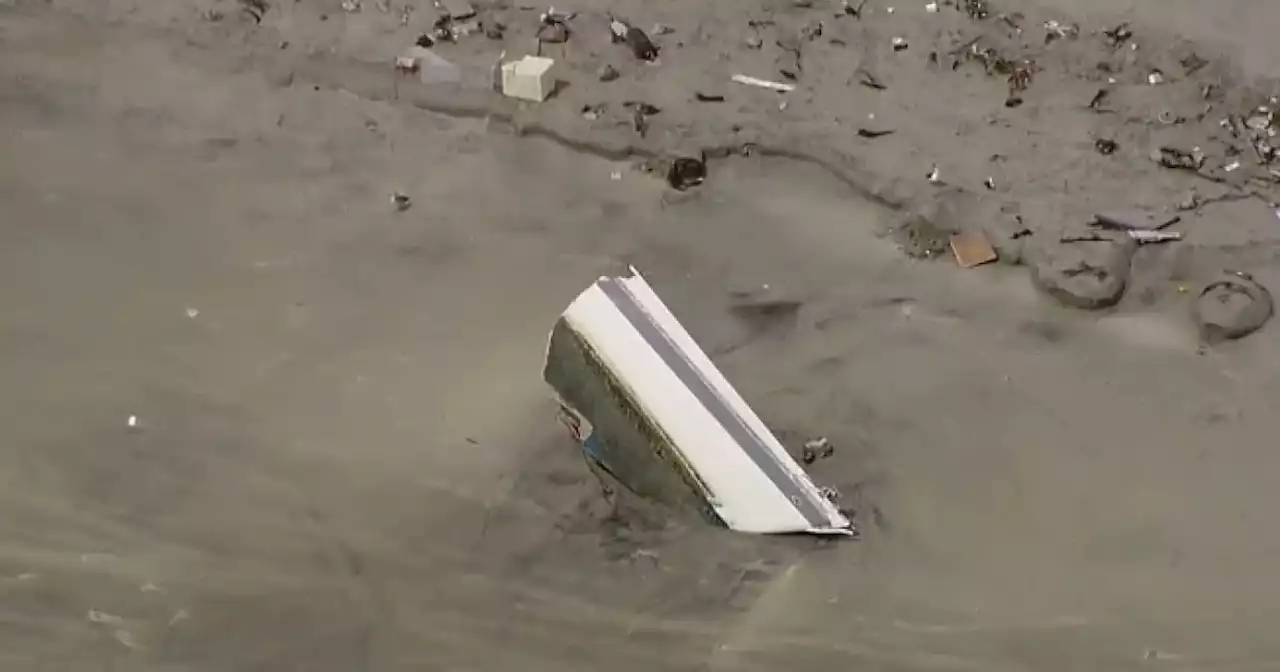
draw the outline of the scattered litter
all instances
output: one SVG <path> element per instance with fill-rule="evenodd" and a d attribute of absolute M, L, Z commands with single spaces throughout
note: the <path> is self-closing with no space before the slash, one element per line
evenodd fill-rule
<path fill-rule="evenodd" d="M 1167 168 L 1197 171 L 1203 166 L 1205 159 L 1203 151 L 1197 146 L 1188 151 L 1166 146 L 1160 148 L 1153 154 L 1153 159 L 1162 166 Z"/>
<path fill-rule="evenodd" d="M 879 130 L 874 130 L 863 128 L 859 128 L 857 131 L 857 135 L 862 138 L 873 139 L 892 134 L 896 131 L 891 129 Z"/>
<path fill-rule="evenodd" d="M 809 41 L 812 41 L 822 36 L 825 26 L 821 21 L 813 21 L 803 26 L 800 32 L 801 37 Z"/>
<path fill-rule="evenodd" d="M 1080 28 L 1078 24 L 1065 24 L 1056 20 L 1048 20 L 1043 25 L 1046 31 L 1045 43 L 1047 44 L 1059 39 L 1074 39 L 1078 36 Z"/>
<path fill-rule="evenodd" d="M 1187 119 L 1181 115 L 1177 115 L 1167 110 L 1163 110 L 1157 116 L 1157 121 L 1164 125 L 1174 125 L 1184 123 Z"/>
<path fill-rule="evenodd" d="M 794 91 L 795 86 L 790 84 L 766 80 L 735 73 L 730 79 L 734 82 L 751 86 L 770 89 L 781 92 L 789 92 Z"/>
<path fill-rule="evenodd" d="M 1158 85 L 1164 82 L 1164 74 L 1158 69 L 1153 69 L 1147 76 L 1147 82 L 1151 85 Z"/>
<path fill-rule="evenodd" d="M 539 44 L 560 44 L 568 41 L 570 33 L 566 20 L 552 11 L 542 14 L 536 37 Z"/>
<path fill-rule="evenodd" d="M 705 158 L 680 157 L 672 161 L 667 178 L 669 185 L 678 191 L 684 191 L 694 186 L 701 185 L 705 180 L 707 174 Z"/>
<path fill-rule="evenodd" d="M 950 247 L 957 264 L 962 268 L 971 268 L 998 260 L 998 254 L 982 231 L 967 231 L 953 234 L 950 238 Z"/>
<path fill-rule="evenodd" d="M 385 14 L 390 12 L 390 0 L 375 0 L 375 6 L 378 10 L 380 12 Z"/>
<path fill-rule="evenodd" d="M 940 173 L 939 168 L 935 164 L 930 171 L 926 176 L 927 180 L 931 183 L 936 184 L 941 184 Z"/>
<path fill-rule="evenodd" d="M 592 104 L 584 105 L 581 109 L 581 115 L 586 119 L 590 121 L 594 121 L 599 119 L 607 108 L 607 104 L 605 103 Z"/>
<path fill-rule="evenodd" d="M 130 415 L 127 420 L 127 426 L 131 429 L 137 429 L 139 426 L 139 418 L 135 415 Z"/>
<path fill-rule="evenodd" d="M 610 174 L 610 179 L 614 181 L 618 181 L 622 179 L 622 171 L 612 171 Z"/>
<path fill-rule="evenodd" d="M 1181 232 L 1172 232 L 1137 229 L 1131 229 L 1126 232 L 1129 237 L 1142 244 L 1168 242 L 1181 240 L 1182 236 Z"/>
<path fill-rule="evenodd" d="M 494 21 L 492 22 L 482 21 L 481 26 L 484 34 L 488 39 L 497 41 L 504 39 L 506 27 L 503 23 Z"/>
<path fill-rule="evenodd" d="M 1241 167 L 1239 160 L 1235 160 L 1223 166 L 1223 170 L 1227 172 L 1233 172 Z"/>
<path fill-rule="evenodd" d="M 412 201 L 410 197 L 400 192 L 395 192 L 390 196 L 390 201 L 397 212 L 403 212 L 408 210 L 412 205 Z"/>
<path fill-rule="evenodd" d="M 506 96 L 529 101 L 540 102 L 546 99 L 553 91 L 555 86 L 554 73 L 555 60 L 549 58 L 534 56 L 525 56 L 523 59 L 506 63 L 502 66 L 502 91 Z"/>
<path fill-rule="evenodd" d="M 193 308 L 186 308 L 185 312 L 188 318 L 194 319 L 200 314 L 200 310 Z"/>
<path fill-rule="evenodd" d="M 715 102 L 717 103 L 725 101 L 725 96 L 717 94 L 704 94 L 700 92 L 695 92 L 695 100 L 699 102 Z"/>
<path fill-rule="evenodd" d="M 898 52 L 908 49 L 909 45 L 905 37 L 896 36 L 892 38 L 891 43 L 893 51 Z"/>
<path fill-rule="evenodd" d="M 144 584 L 139 588 L 141 592 L 147 593 L 154 592 L 163 592 L 161 588 L 153 583 L 149 582 Z"/>
<path fill-rule="evenodd" d="M 422 33 L 415 39 L 415 46 L 423 48 L 430 48 L 434 46 L 434 40 L 428 33 Z"/>
<path fill-rule="evenodd" d="M 189 619 L 190 615 L 186 609 L 180 609 L 174 614 L 168 622 L 166 626 L 171 627 L 179 622 Z"/>
<path fill-rule="evenodd" d="M 886 90 L 887 86 L 872 73 L 865 69 L 859 69 L 858 73 L 860 85 L 877 90 Z"/>
<path fill-rule="evenodd" d="M 1112 48 L 1118 48 L 1132 38 L 1133 33 L 1127 22 L 1118 25 L 1110 29 L 1104 30 L 1103 34 Z"/>
<path fill-rule="evenodd" d="M 675 29 L 669 26 L 657 22 L 651 29 L 651 34 L 659 36 L 670 34 L 675 32 Z"/>
<path fill-rule="evenodd" d="M 845 15 L 860 19 L 862 11 L 868 0 L 860 0 L 856 6 L 851 4 L 848 0 L 842 0 L 842 10 Z"/>
<path fill-rule="evenodd" d="M 660 52 L 647 35 L 641 30 L 632 26 L 621 20 L 614 18 L 610 22 L 611 38 L 614 43 L 626 43 L 636 58 L 643 61 L 651 62 L 657 59 Z"/>
<path fill-rule="evenodd" d="M 817 459 L 824 459 L 832 456 L 836 450 L 827 437 L 819 437 L 805 442 L 802 449 L 802 462 L 807 465 L 814 463 Z"/>
<path fill-rule="evenodd" d="M 407 26 L 410 22 L 413 10 L 413 6 L 409 4 L 405 4 L 402 9 L 399 22 L 401 26 Z"/>
<path fill-rule="evenodd" d="M 633 108 L 632 121 L 633 130 L 642 138 L 646 136 L 648 128 L 648 124 L 646 116 L 641 108 Z"/>
<path fill-rule="evenodd" d="M 107 553 L 88 553 L 79 555 L 81 564 L 94 564 L 102 562 L 107 562 L 115 560 L 117 556 Z M 129 416 L 134 419 L 136 420 L 135 416 Z"/>
<path fill-rule="evenodd" d="M 344 11 L 348 13 L 356 13 L 360 11 L 362 7 L 362 3 L 361 0 L 342 0 L 341 6 Z"/>
<path fill-rule="evenodd" d="M 973 19 L 979 20 L 986 19 L 989 15 L 989 9 L 987 0 L 964 0 L 964 5 L 966 13 Z"/>
<path fill-rule="evenodd" d="M 937 2 L 930 2 L 925 5 L 926 12 L 931 13 L 937 13 L 939 8 Z"/>
<path fill-rule="evenodd" d="M 605 64 L 598 69 L 597 74 L 599 81 L 604 82 L 610 82 L 620 78 L 620 72 L 610 64 Z"/>
<path fill-rule="evenodd" d="M 87 617 L 89 621 L 95 623 L 117 625 L 123 623 L 124 619 L 119 616 L 95 609 L 90 609 L 87 613 Z"/>
<path fill-rule="evenodd" d="M 22 573 L 12 578 L 16 581 L 21 582 L 31 581 L 39 578 L 37 574 L 33 573 Z"/>
<path fill-rule="evenodd" d="M 996 186 L 995 182 L 993 177 L 988 176 L 983 182 L 984 187 L 985 187 L 989 190 L 995 190 Z"/>
<path fill-rule="evenodd" d="M 251 17 L 256 23 L 260 23 L 268 10 L 268 4 L 266 0 L 238 0 L 243 11 Z"/>
<path fill-rule="evenodd" d="M 1118 148 L 1118 143 L 1112 139 L 1099 138 L 1094 143 L 1096 151 L 1104 155 L 1112 155 Z"/>
<path fill-rule="evenodd" d="M 763 40 L 757 35 L 752 35 L 745 39 L 745 46 L 749 49 L 760 49 L 763 44 Z"/>

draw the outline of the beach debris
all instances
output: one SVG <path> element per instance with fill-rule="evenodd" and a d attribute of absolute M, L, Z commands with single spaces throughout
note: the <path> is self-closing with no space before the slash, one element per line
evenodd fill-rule
<path fill-rule="evenodd" d="M 1132 38 L 1133 32 L 1130 27 L 1129 23 L 1125 22 L 1103 31 L 1103 35 L 1108 43 L 1113 49 L 1117 49 L 1122 46 Z"/>
<path fill-rule="evenodd" d="M 929 172 L 926 176 L 926 179 L 933 184 L 941 184 L 940 171 L 936 164 L 934 164 Z"/>
<path fill-rule="evenodd" d="M 671 34 L 676 31 L 673 27 L 660 23 L 655 23 L 651 29 L 650 33 L 653 35 L 659 36 Z"/>
<path fill-rule="evenodd" d="M 632 122 L 633 130 L 642 138 L 646 136 L 648 128 L 648 122 L 643 110 L 637 107 L 632 109 Z"/>
<path fill-rule="evenodd" d="M 391 7 L 390 4 L 390 0 L 375 0 L 375 6 L 378 11 L 385 14 L 390 12 Z"/>
<path fill-rule="evenodd" d="M 1159 148 L 1152 156 L 1153 160 L 1165 168 L 1196 171 L 1201 169 L 1205 161 L 1205 155 L 1198 145 L 1189 151 L 1169 146 Z"/>
<path fill-rule="evenodd" d="M 622 178 L 622 171 L 615 170 L 610 172 L 610 179 L 613 181 L 620 181 Z"/>
<path fill-rule="evenodd" d="M 724 95 L 716 94 L 705 94 L 701 92 L 695 92 L 695 99 L 697 102 L 712 103 L 717 103 L 724 102 L 726 98 Z"/>
<path fill-rule="evenodd" d="M 808 41 L 812 41 L 822 36 L 824 29 L 824 24 L 820 21 L 814 20 L 802 27 L 800 33 L 800 37 Z"/>
<path fill-rule="evenodd" d="M 891 39 L 891 45 L 894 52 L 898 52 L 903 51 L 909 48 L 908 42 L 905 37 L 896 36 Z"/>
<path fill-rule="evenodd" d="M 581 115 L 586 119 L 590 121 L 594 121 L 599 119 L 607 108 L 607 103 L 598 103 L 596 104 L 591 104 L 583 105 L 581 109 Z"/>
<path fill-rule="evenodd" d="M 633 54 L 637 59 L 648 62 L 654 61 L 658 58 L 659 50 L 653 43 L 647 34 L 643 31 L 617 18 L 610 19 L 611 40 L 615 43 L 625 43 L 631 50 Z"/>
<path fill-rule="evenodd" d="M 868 70 L 864 68 L 860 68 L 857 73 L 859 80 L 859 84 L 865 87 L 877 90 L 886 90 L 887 87 L 881 80 Z"/>
<path fill-rule="evenodd" d="M 1202 341 L 1209 344 L 1241 338 L 1258 330 L 1272 317 L 1274 309 L 1272 296 L 1267 288 L 1255 280 L 1249 273 L 1238 271 L 1227 271 L 1204 287 L 1193 305 L 1192 314 Z"/>
<path fill-rule="evenodd" d="M 506 27 L 503 23 L 495 21 L 482 21 L 480 25 L 484 34 L 488 39 L 497 41 L 504 39 Z"/>
<path fill-rule="evenodd" d="M 161 588 L 155 584 L 151 582 L 147 582 L 139 587 L 140 591 L 145 593 L 156 592 L 164 592 Z"/>
<path fill-rule="evenodd" d="M 873 139 L 892 134 L 896 131 L 892 129 L 875 130 L 863 128 L 858 128 L 856 132 L 859 137 L 870 139 Z"/>
<path fill-rule="evenodd" d="M 1233 160 L 1222 167 L 1225 172 L 1233 172 L 1241 167 L 1241 163 L 1237 160 Z"/>
<path fill-rule="evenodd" d="M 1174 207 L 1180 211 L 1192 211 L 1198 209 L 1203 203 L 1199 194 L 1194 191 L 1189 191 Z"/>
<path fill-rule="evenodd" d="M 398 212 L 403 212 L 408 210 L 412 205 L 412 200 L 409 196 L 399 192 L 393 192 L 389 199 L 394 208 Z"/>
<path fill-rule="evenodd" d="M 551 95 L 555 88 L 554 70 L 556 62 L 550 58 L 535 56 L 526 56 L 519 60 L 509 62 L 502 64 L 502 91 L 505 96 L 528 101 L 541 102 Z"/>
<path fill-rule="evenodd" d="M 747 48 L 753 50 L 762 48 L 763 40 L 757 35 L 752 35 L 747 37 L 744 43 Z"/>
<path fill-rule="evenodd" d="M 174 613 L 174 614 L 167 623 L 167 627 L 171 627 L 180 622 L 190 618 L 189 612 L 185 609 L 180 609 Z"/>
<path fill-rule="evenodd" d="M 127 427 L 132 430 L 136 430 L 140 428 L 140 421 L 137 415 L 129 415 L 126 421 Z"/>
<path fill-rule="evenodd" d="M 261 22 L 269 7 L 267 0 L 239 0 L 238 4 L 240 5 L 242 11 L 257 23 Z"/>
<path fill-rule="evenodd" d="M 1181 232 L 1172 232 L 1151 230 L 1135 229 L 1129 229 L 1126 234 L 1131 238 L 1141 244 L 1179 241 L 1183 238 Z"/>
<path fill-rule="evenodd" d="M 570 31 L 566 19 L 552 10 L 541 15 L 539 28 L 536 33 L 536 38 L 539 44 L 561 44 L 567 42 L 570 36 Z"/>
<path fill-rule="evenodd" d="M 476 9 L 466 0 L 435 0 L 434 4 L 438 11 L 449 17 L 453 20 L 459 20 L 468 19 L 476 16 Z"/>
<path fill-rule="evenodd" d="M 939 9 L 937 2 L 930 2 L 925 5 L 925 9 L 927 13 L 937 13 Z"/>
<path fill-rule="evenodd" d="M 1078 36 L 1080 29 L 1078 24 L 1071 23 L 1071 24 L 1060 22 L 1056 20 L 1049 20 L 1044 22 L 1043 26 L 1046 31 L 1045 42 L 1047 44 L 1059 39 L 1074 39 Z"/>
<path fill-rule="evenodd" d="M 996 184 L 992 176 L 987 176 L 983 182 L 983 186 L 989 190 L 996 190 Z"/>
<path fill-rule="evenodd" d="M 1088 108 L 1095 111 L 1105 111 L 1101 106 L 1104 101 L 1110 96 L 1110 89 L 1102 88 L 1097 91 L 1089 103 Z"/>
<path fill-rule="evenodd" d="M 197 308 L 185 308 L 185 313 L 189 319 L 194 319 L 199 316 L 200 312 Z"/>
<path fill-rule="evenodd" d="M 1114 140 L 1103 138 L 1098 138 L 1094 144 L 1095 148 L 1100 154 L 1107 155 L 1113 154 L 1118 148 L 1118 143 Z"/>
<path fill-rule="evenodd" d="M 89 609 L 87 613 L 87 619 L 93 623 L 113 625 L 123 624 L 124 620 L 122 617 L 99 610 L 95 609 Z"/>
<path fill-rule="evenodd" d="M 735 82 L 746 85 L 769 89 L 780 92 L 789 92 L 794 91 L 795 85 L 762 79 L 741 74 L 735 74 L 730 79 Z"/>
<path fill-rule="evenodd" d="M 825 459 L 834 455 L 835 450 L 834 446 L 827 437 L 823 436 L 808 440 L 803 444 L 802 451 L 802 462 L 807 465 L 813 463 L 819 459 Z"/>
<path fill-rule="evenodd" d="M 362 7 L 362 3 L 361 0 L 342 0 L 341 7 L 346 13 L 356 13 L 360 11 Z"/>
<path fill-rule="evenodd" d="M 620 73 L 616 68 L 609 64 L 603 64 L 597 71 L 597 76 L 600 82 L 610 82 L 620 78 Z"/>
<path fill-rule="evenodd" d="M 861 0 L 855 5 L 850 2 L 850 0 L 842 0 L 842 13 L 847 16 L 852 16 L 857 19 L 861 18 L 863 8 L 864 8 L 868 0 Z"/>
<path fill-rule="evenodd" d="M 402 8 L 399 20 L 399 24 L 402 26 L 407 26 L 410 22 L 412 16 L 413 8 L 411 4 L 406 3 Z"/>
<path fill-rule="evenodd" d="M 421 33 L 415 40 L 415 46 L 427 49 L 432 48 L 436 42 L 431 35 L 427 33 Z"/>
<path fill-rule="evenodd" d="M 1127 232 L 1136 230 L 1143 231 L 1161 231 L 1181 221 L 1181 216 L 1175 216 L 1160 223 L 1152 226 L 1137 225 L 1114 216 L 1105 214 L 1095 214 L 1090 226 L 1102 229 Z"/>
<path fill-rule="evenodd" d="M 1153 86 L 1161 84 L 1164 82 L 1164 75 L 1162 71 L 1158 69 L 1153 69 L 1148 73 L 1147 78 L 1148 84 Z"/>
<path fill-rule="evenodd" d="M 999 257 L 996 251 L 983 231 L 965 231 L 955 233 L 950 237 L 949 244 L 953 255 L 958 265 L 962 268 L 970 268 L 996 261 Z"/>
<path fill-rule="evenodd" d="M 687 157 L 677 157 L 672 161 L 667 177 L 668 184 L 677 191 L 684 191 L 692 187 L 700 185 L 705 181 L 707 170 L 704 155 L 697 158 Z"/>
<path fill-rule="evenodd" d="M 987 0 L 964 0 L 964 9 L 970 18 L 977 20 L 981 20 L 986 19 L 989 15 L 989 6 Z"/>

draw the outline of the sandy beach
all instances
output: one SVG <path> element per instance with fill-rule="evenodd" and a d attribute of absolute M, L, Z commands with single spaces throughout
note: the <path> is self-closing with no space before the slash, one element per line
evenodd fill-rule
<path fill-rule="evenodd" d="M 869 0 L 856 17 L 831 0 L 578 1 L 567 42 L 543 46 L 560 64 L 561 89 L 545 103 L 519 103 L 488 90 L 496 57 L 533 52 L 541 5 L 476 1 L 477 17 L 502 36 L 473 33 L 433 48 L 462 72 L 460 86 L 429 85 L 392 67 L 437 16 L 429 1 L 271 0 L 259 17 L 232 0 L 0 0 L 0 422 L 0 669 L 17 671 L 770 670 L 1270 670 L 1280 662 L 1280 584 L 1273 571 L 1280 538 L 1266 529 L 1276 490 L 1280 350 L 1272 323 L 1237 341 L 1203 344 L 1191 315 L 1198 290 L 1225 272 L 1245 272 L 1263 287 L 1280 287 L 1280 186 L 1219 119 L 1250 114 L 1278 94 L 1273 33 L 1280 11 L 1255 2 L 1049 0 L 972 15 L 961 6 Z M 540 376 L 550 325 L 584 286 L 629 264 L 638 267 L 715 363 L 789 448 L 826 435 L 836 452 L 807 468 L 815 480 L 838 488 L 863 533 L 857 541 L 755 536 L 609 511 Z M 1152 245 L 1089 241 L 1123 257 L 1124 289 L 1098 311 L 1075 308 L 1043 291 L 1066 242 L 1098 213 L 1173 224 L 1183 240 Z M 707 153 L 706 183 L 681 192 L 642 169 L 656 158 Z M 802 302 L 796 321 L 760 326 L 732 313 L 734 298 L 756 294 Z M 981 232 L 1001 261 L 964 269 L 932 245 L 954 232 Z M 609 13 L 651 32 L 662 54 L 650 65 L 609 40 Z M 1164 146 L 1203 153 L 1197 170 L 1168 169 L 1152 158 Z M 736 72 L 794 84 L 787 95 L 732 83 Z M 657 107 L 642 135 L 633 124 L 636 101 Z M 1032 74 L 1015 88 L 996 56 Z M 1047 40 L 1049 20 L 1075 29 Z"/>

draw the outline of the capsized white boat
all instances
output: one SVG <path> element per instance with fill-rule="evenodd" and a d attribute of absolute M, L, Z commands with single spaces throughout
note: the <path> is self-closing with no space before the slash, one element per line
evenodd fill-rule
<path fill-rule="evenodd" d="M 752 533 L 782 533 L 853 534 L 853 523 L 825 496 L 713 364 L 635 268 L 627 277 L 601 277 L 570 304 L 551 331 L 543 379 L 555 390 L 561 405 L 561 417 L 594 465 L 637 495 L 671 506 L 696 509 L 705 517 L 736 531 Z"/>

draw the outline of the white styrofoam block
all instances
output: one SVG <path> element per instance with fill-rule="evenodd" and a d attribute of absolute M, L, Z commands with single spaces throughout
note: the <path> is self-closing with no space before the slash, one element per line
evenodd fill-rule
<path fill-rule="evenodd" d="M 527 56 L 520 60 L 507 63 L 502 66 L 502 90 L 505 96 L 532 101 L 541 102 L 551 94 L 555 86 L 554 71 L 555 60 L 549 58 L 532 56 Z"/>

